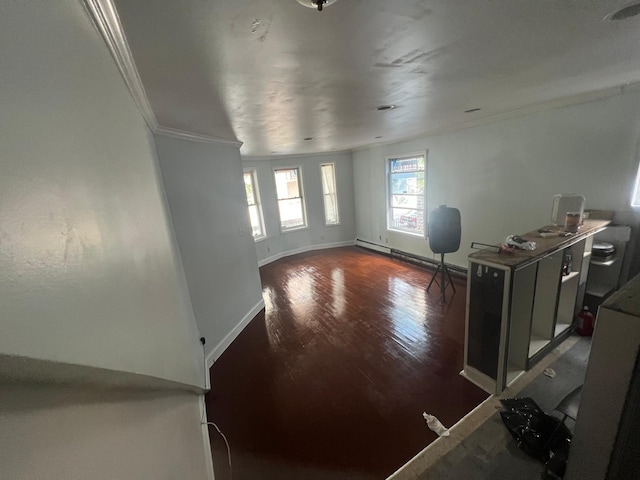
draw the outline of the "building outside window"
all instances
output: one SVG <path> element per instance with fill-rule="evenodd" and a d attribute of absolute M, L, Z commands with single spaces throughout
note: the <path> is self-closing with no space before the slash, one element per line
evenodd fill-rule
<path fill-rule="evenodd" d="M 322 185 L 324 202 L 325 225 L 339 225 L 339 215 L 337 193 L 336 188 L 335 167 L 335 163 L 329 163 L 325 164 L 321 164 Z"/>
<path fill-rule="evenodd" d="M 250 220 L 254 240 L 258 240 L 266 237 L 263 216 L 257 180 L 256 174 L 256 170 L 246 170 L 244 173 L 244 182 Z"/>
<path fill-rule="evenodd" d="M 426 182 L 425 153 L 416 154 L 387 158 L 388 185 L 387 183 L 388 196 L 387 200 L 388 206 L 387 229 L 408 234 L 425 236 L 425 215 L 426 193 L 425 188 Z"/>
<path fill-rule="evenodd" d="M 290 168 L 279 168 L 274 170 L 277 197 L 281 229 L 283 232 L 306 227 L 307 223 L 303 194 L 303 189 L 300 166 Z"/>

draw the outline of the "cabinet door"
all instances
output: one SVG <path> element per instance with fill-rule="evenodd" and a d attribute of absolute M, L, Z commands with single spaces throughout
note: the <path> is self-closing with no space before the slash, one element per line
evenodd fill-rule
<path fill-rule="evenodd" d="M 471 263 L 469 282 L 470 290 L 469 295 L 467 364 L 495 380 L 497 379 L 499 358 L 502 317 L 505 286 L 505 274 L 503 270 Z"/>
<path fill-rule="evenodd" d="M 536 262 L 514 272 L 511 293 L 511 302 L 507 351 L 504 385 L 508 386 L 526 369 L 530 344 L 530 331 L 538 263 Z"/>
<path fill-rule="evenodd" d="M 531 341 L 529 357 L 533 356 L 553 338 L 558 299 L 563 257 L 563 252 L 558 252 L 541 259 L 538 263 L 538 270 L 536 282 L 531 329 Z"/>

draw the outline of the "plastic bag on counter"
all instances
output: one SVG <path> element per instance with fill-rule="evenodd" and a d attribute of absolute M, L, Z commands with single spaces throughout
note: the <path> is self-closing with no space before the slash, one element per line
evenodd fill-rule
<path fill-rule="evenodd" d="M 537 246 L 535 242 L 527 240 L 517 235 L 509 235 L 506 239 L 506 245 L 513 247 L 517 249 L 526 250 L 531 250 L 529 251 L 535 250 Z"/>

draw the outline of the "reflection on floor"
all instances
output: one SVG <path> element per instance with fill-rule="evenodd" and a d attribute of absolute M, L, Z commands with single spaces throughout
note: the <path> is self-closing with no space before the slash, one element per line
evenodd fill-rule
<path fill-rule="evenodd" d="M 439 290 L 424 291 L 431 277 L 431 271 L 355 247 L 346 247 L 291 256 L 260 268 L 266 309 L 253 320 L 210 370 L 212 390 L 206 397 L 209 419 L 217 423 L 227 436 L 232 447 L 234 480 L 273 479 L 379 480 L 386 478 L 436 438 L 422 419 L 423 410 L 436 415 L 447 427 L 454 424 L 488 395 L 458 375 L 462 367 L 466 286 L 464 279 L 456 279 L 457 294 L 448 296 L 448 304 L 440 305 Z M 211 438 L 217 479 L 228 479 L 225 445 L 212 429 Z"/>

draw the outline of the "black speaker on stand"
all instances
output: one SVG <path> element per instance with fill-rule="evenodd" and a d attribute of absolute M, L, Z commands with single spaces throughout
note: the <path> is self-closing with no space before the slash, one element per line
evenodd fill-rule
<path fill-rule="evenodd" d="M 428 224 L 428 236 L 430 249 L 435 253 L 439 253 L 441 256 L 440 262 L 426 290 L 429 291 L 434 281 L 440 288 L 442 296 L 442 302 L 446 304 L 446 289 L 450 284 L 455 294 L 456 290 L 444 260 L 444 254 L 458 251 L 460 245 L 461 235 L 461 217 L 459 209 L 441 205 L 430 213 Z M 440 273 L 440 281 L 437 280 L 438 273 Z"/>

